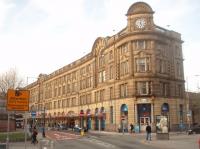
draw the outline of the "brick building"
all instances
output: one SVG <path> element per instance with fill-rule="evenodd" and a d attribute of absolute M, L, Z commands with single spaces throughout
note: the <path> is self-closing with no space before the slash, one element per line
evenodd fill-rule
<path fill-rule="evenodd" d="M 40 74 L 37 81 L 27 86 L 31 94 L 30 105 L 30 109 L 37 112 L 36 118 L 38 123 L 43 123 L 44 117 L 44 106 L 45 108 L 45 115 L 46 125 L 52 126 L 58 123 L 63 123 L 69 126 L 76 124 L 82 127 L 86 125 L 89 129 L 100 130 L 115 131 L 120 127 L 128 128 L 130 123 L 137 124 L 140 126 L 140 130 L 144 131 L 147 122 L 152 124 L 154 129 L 156 115 L 167 115 L 169 119 L 169 125 L 171 130 L 175 129 L 180 122 L 186 122 L 186 117 L 184 113 L 185 109 L 184 91 L 185 93 L 184 82 L 182 46 L 181 34 L 165 29 L 154 24 L 153 16 L 154 12 L 148 4 L 143 2 L 137 2 L 130 6 L 127 12 L 127 25 L 119 32 L 112 36 L 102 37 L 98 37 L 95 41 L 92 47 L 91 52 L 80 59 L 57 70 L 50 74 Z"/>

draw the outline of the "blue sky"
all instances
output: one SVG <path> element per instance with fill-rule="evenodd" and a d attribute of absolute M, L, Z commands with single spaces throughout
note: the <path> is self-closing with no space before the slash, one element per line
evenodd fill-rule
<path fill-rule="evenodd" d="M 0 49 L 1 53 L 0 64 L 0 73 L 4 72 L 12 68 L 16 68 L 22 77 L 37 77 L 40 73 L 44 73 L 48 74 L 78 59 L 91 51 L 91 49 L 96 38 L 100 36 L 104 37 L 114 35 L 113 29 L 116 33 L 126 26 L 127 20 L 125 15 L 129 7 L 137 1 L 133 0 L 78 0 L 74 1 L 70 0 L 0 0 Z M 200 77 L 194 75 L 200 75 L 200 68 L 196 67 L 200 65 L 199 57 L 200 31 L 199 25 L 200 25 L 200 0 L 143 0 L 150 5 L 155 12 L 154 17 L 154 23 L 167 29 L 176 31 L 182 34 L 183 45 L 184 63 L 185 74 L 188 78 L 189 86 L 189 90 L 197 90 L 197 85 L 200 85 Z"/>

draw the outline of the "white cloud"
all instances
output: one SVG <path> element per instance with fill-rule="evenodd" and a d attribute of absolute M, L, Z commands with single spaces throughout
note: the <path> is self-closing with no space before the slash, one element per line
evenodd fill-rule
<path fill-rule="evenodd" d="M 3 28 L 5 24 L 6 15 L 8 14 L 8 11 L 14 7 L 16 6 L 14 4 L 10 4 L 6 3 L 6 0 L 1 0 L 0 3 L 0 32 L 2 27 Z"/>

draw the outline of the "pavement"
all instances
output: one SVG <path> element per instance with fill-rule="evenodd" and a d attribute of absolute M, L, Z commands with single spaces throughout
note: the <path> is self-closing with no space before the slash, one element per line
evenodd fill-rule
<path fill-rule="evenodd" d="M 126 133 L 122 134 L 124 133 L 113 132 L 97 131 L 90 131 L 91 134 L 98 134 L 119 135 L 130 135 L 134 138 L 132 139 L 137 139 L 142 143 L 151 146 L 159 147 L 163 149 L 200 149 L 200 134 L 187 135 L 187 133 L 183 132 L 170 132 L 169 135 L 169 140 L 158 140 L 156 137 L 156 133 L 152 133 L 152 140 L 150 141 L 146 141 L 146 133 L 132 133 L 134 134 Z"/>
<path fill-rule="evenodd" d="M 152 133 L 152 141 L 147 141 L 145 140 L 146 134 L 144 133 L 132 133 L 134 134 L 126 133 L 111 132 L 99 131 L 88 131 L 90 132 L 86 135 L 94 134 L 101 135 L 129 135 L 134 138 L 132 139 L 137 139 L 139 142 L 153 147 L 153 146 L 162 148 L 163 149 L 200 149 L 199 146 L 200 134 L 188 135 L 185 133 L 174 132 L 170 132 L 169 137 L 170 135 L 169 140 L 157 140 L 156 138 L 156 134 L 154 133 Z M 39 143 L 34 145 L 29 141 L 27 141 L 26 146 L 26 148 L 25 147 L 25 143 L 23 142 L 14 142 L 9 144 L 9 149 L 50 149 L 55 149 L 53 142 L 53 141 L 48 140 L 48 138 L 43 138 L 41 133 L 39 133 L 37 138 Z"/>
<path fill-rule="evenodd" d="M 54 149 L 53 147 L 50 147 L 51 143 L 50 140 L 46 139 L 48 138 L 43 138 L 42 135 L 42 133 L 38 133 L 37 137 L 38 143 L 36 144 L 32 144 L 30 140 L 26 142 L 26 146 L 24 142 L 10 142 L 9 145 L 9 149 Z M 46 145 L 46 148 L 45 147 Z"/>

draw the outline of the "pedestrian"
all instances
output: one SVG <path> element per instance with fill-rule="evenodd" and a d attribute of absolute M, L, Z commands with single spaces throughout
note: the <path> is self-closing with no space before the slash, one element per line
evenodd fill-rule
<path fill-rule="evenodd" d="M 132 134 L 134 130 L 134 126 L 131 122 L 130 127 L 130 131 Z"/>
<path fill-rule="evenodd" d="M 151 127 L 147 122 L 146 131 L 146 140 L 150 140 L 151 142 Z"/>
<path fill-rule="evenodd" d="M 38 133 L 36 129 L 36 128 L 35 126 L 32 132 L 32 142 L 33 144 L 38 143 L 37 139 L 37 135 Z"/>
<path fill-rule="evenodd" d="M 121 130 L 121 125 L 119 123 L 118 127 L 118 131 L 120 134 Z"/>

